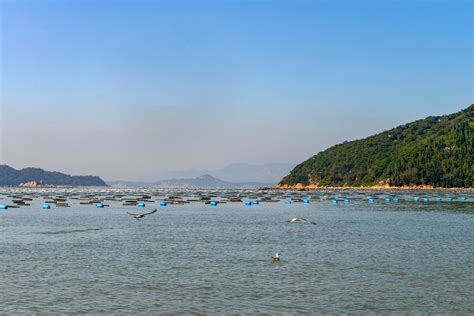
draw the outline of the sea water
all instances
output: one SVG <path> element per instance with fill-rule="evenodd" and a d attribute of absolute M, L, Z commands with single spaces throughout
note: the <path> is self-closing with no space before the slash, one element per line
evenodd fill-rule
<path fill-rule="evenodd" d="M 399 313 L 474 313 L 474 206 L 473 202 L 417 203 L 411 202 L 387 203 L 382 199 L 371 205 L 365 200 L 351 200 L 350 204 L 333 204 L 328 200 L 312 200 L 309 204 L 264 203 L 247 207 L 242 203 L 219 204 L 215 207 L 199 202 L 176 206 L 159 207 L 159 201 L 147 203 L 145 209 L 122 206 L 120 202 L 111 202 L 109 207 L 98 209 L 93 205 L 81 205 L 76 201 L 70 201 L 71 207 L 42 210 L 43 200 L 35 199 L 30 206 L 0 212 L 0 314 L 69 314 L 90 313 L 94 314 L 223 313 Z M 155 213 L 137 221 L 126 212 L 146 212 L 158 207 Z M 286 221 L 299 215 L 317 224 L 291 224 Z M 271 256 L 278 252 L 281 257 L 281 262 L 272 263 Z"/>

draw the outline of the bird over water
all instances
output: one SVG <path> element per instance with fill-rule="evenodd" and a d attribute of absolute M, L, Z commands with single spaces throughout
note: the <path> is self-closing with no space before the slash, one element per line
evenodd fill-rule
<path fill-rule="evenodd" d="M 287 221 L 290 223 L 296 223 L 300 222 L 307 223 L 311 224 L 316 225 L 316 223 L 308 220 L 304 218 L 300 217 L 294 217 Z"/>
<path fill-rule="evenodd" d="M 127 212 L 127 214 L 131 215 L 136 219 L 140 219 L 146 216 L 147 215 L 153 214 L 154 213 L 158 210 L 156 209 L 155 209 L 152 211 L 147 213 L 143 213 L 139 214 L 131 213 Z"/>

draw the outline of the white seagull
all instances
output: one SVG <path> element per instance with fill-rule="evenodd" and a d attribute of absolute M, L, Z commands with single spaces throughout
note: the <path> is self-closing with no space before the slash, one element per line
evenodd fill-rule
<path fill-rule="evenodd" d="M 272 257 L 272 262 L 276 262 L 280 261 L 280 258 L 279 253 L 277 253 L 273 256 Z"/>
<path fill-rule="evenodd" d="M 298 217 L 294 217 L 287 221 L 290 223 L 295 223 L 302 222 L 311 224 L 316 225 L 316 223 L 310 221 L 304 218 Z"/>

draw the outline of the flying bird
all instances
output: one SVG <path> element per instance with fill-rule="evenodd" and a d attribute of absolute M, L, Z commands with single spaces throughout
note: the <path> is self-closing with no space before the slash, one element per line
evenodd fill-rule
<path fill-rule="evenodd" d="M 298 217 L 294 217 L 287 221 L 290 223 L 295 223 L 302 222 L 311 224 L 316 225 L 316 223 L 310 221 L 304 218 Z"/>
<path fill-rule="evenodd" d="M 131 213 L 127 212 L 127 214 L 132 215 L 135 219 L 139 219 L 145 217 L 147 215 L 149 215 L 154 213 L 158 210 L 156 209 L 154 209 L 154 210 L 148 213 L 143 213 L 139 214 Z"/>

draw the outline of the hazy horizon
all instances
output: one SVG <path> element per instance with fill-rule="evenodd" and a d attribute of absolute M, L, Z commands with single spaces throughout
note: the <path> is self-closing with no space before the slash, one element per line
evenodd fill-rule
<path fill-rule="evenodd" d="M 150 183 L 164 180 L 177 179 L 195 178 L 206 175 L 210 175 L 223 181 L 240 183 L 241 182 L 277 183 L 287 173 L 281 174 L 281 176 L 275 177 L 275 173 L 272 173 L 262 176 L 262 172 L 268 171 L 272 167 L 280 167 L 280 169 L 285 169 L 289 172 L 297 164 L 289 163 L 252 164 L 242 163 L 231 163 L 219 168 L 209 169 L 200 169 L 196 168 L 176 170 L 170 170 L 158 173 L 152 172 L 142 179 L 120 179 L 101 178 L 106 182 L 139 182 Z M 72 175 L 73 176 L 84 175 L 101 176 L 96 174 L 71 174 L 66 170 L 52 170 L 44 169 L 47 171 L 54 171 Z M 39 166 L 22 166 L 6 165 L 18 170 L 26 168 L 36 168 L 45 169 Z M 249 169 L 253 169 L 257 170 L 257 174 L 249 174 Z M 247 173 L 241 174 L 234 174 L 242 171 Z M 233 175 L 231 169 L 235 170 Z"/>
<path fill-rule="evenodd" d="M 17 168 L 34 167 L 74 174 L 95 174 L 107 180 L 152 180 L 154 175 L 189 169 L 208 170 L 222 168 L 231 163 L 265 164 L 270 163 L 299 163 L 324 149 L 341 142 L 365 137 L 399 125 L 429 116 L 454 113 L 473 103 L 472 5 L 471 1 L 405 1 L 391 2 L 359 1 L 279 2 L 237 1 L 232 2 L 194 1 L 39 1 L 0 1 L 0 125 L 0 163 Z"/>

